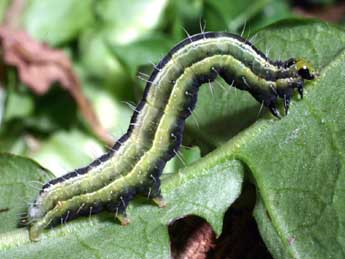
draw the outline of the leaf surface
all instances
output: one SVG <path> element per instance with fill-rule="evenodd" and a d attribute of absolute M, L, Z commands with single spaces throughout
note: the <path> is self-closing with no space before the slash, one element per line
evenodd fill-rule
<path fill-rule="evenodd" d="M 69 223 L 46 231 L 39 242 L 29 242 L 27 229 L 21 229 L 9 231 L 0 236 L 0 258 L 35 258 L 39 257 L 60 258 L 64 256 L 71 258 L 101 258 L 111 254 L 119 258 L 168 258 L 170 252 L 169 239 L 167 224 L 176 218 L 191 214 L 198 215 L 210 222 L 217 233 L 221 233 L 223 216 L 229 204 L 235 200 L 240 193 L 243 175 L 243 168 L 240 162 L 234 161 L 226 161 L 216 164 L 212 163 L 204 164 L 201 159 L 198 164 L 185 169 L 174 175 L 163 180 L 162 189 L 163 194 L 168 204 L 166 208 L 161 209 L 151 204 L 146 198 L 138 199 L 131 203 L 127 211 L 132 223 L 125 227 L 118 224 L 114 219 L 114 215 L 105 212 L 89 218 L 80 218 Z M 30 172 L 8 168 L 6 172 L 7 181 L 17 178 L 28 180 L 39 168 L 31 168 Z M 10 208 L 15 204 L 22 201 L 22 196 L 12 195 L 12 202 L 1 205 Z M 32 200 L 36 191 L 31 191 Z M 12 163 L 18 163 L 15 159 Z M 24 175 L 29 172 L 29 176 Z M 6 161 L 7 157 L 2 158 Z"/>
<path fill-rule="evenodd" d="M 299 22 L 292 20 L 274 26 L 258 34 L 258 38 L 264 46 L 270 44 L 273 56 L 281 55 L 285 58 L 293 56 L 292 52 L 311 61 L 321 73 L 318 79 L 306 85 L 304 100 L 294 98 L 289 115 L 280 120 L 264 118 L 258 121 L 252 126 L 210 154 L 209 158 L 228 159 L 232 157 L 244 162 L 251 173 L 251 177 L 257 188 L 258 202 L 255 214 L 261 233 L 272 254 L 277 258 L 343 258 L 345 245 L 345 208 L 344 203 L 345 169 L 345 148 L 344 133 L 345 89 L 343 84 L 345 55 L 343 50 L 344 32 L 326 24 L 313 21 Z M 274 37 L 276 43 L 271 42 Z M 286 50 L 281 54 L 281 49 Z"/>
<path fill-rule="evenodd" d="M 62 0 L 58 1 L 54 0 L 47 0 L 43 1 L 37 0 L 29 1 L 23 19 L 23 24 L 27 31 L 35 38 L 54 45 L 60 45 L 76 38 L 82 29 L 88 26 L 93 20 L 92 8 L 93 2 L 92 0 L 85 0 L 81 1 L 77 0 Z"/>

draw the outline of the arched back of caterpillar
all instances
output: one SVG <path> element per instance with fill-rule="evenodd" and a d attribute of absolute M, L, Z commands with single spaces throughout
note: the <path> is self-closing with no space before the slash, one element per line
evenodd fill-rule
<path fill-rule="evenodd" d="M 160 190 L 160 175 L 167 161 L 176 155 L 181 143 L 185 121 L 195 107 L 199 86 L 212 81 L 218 76 L 222 77 L 228 84 L 242 90 L 248 91 L 256 100 L 268 108 L 274 116 L 281 117 L 276 107 L 278 99 L 283 99 L 286 114 L 295 88 L 303 98 L 303 90 L 304 80 L 313 80 L 315 73 L 311 66 L 305 61 L 292 58 L 286 61 L 272 61 L 250 43 L 236 35 L 222 32 L 205 32 L 189 37 L 178 44 L 155 66 L 146 86 L 142 99 L 137 106 L 132 117 L 128 131 L 115 144 L 109 152 L 103 155 L 87 166 L 50 181 L 44 185 L 36 200 L 29 208 L 30 240 L 38 240 L 39 236 L 43 229 L 55 222 L 65 221 L 74 218 L 79 215 L 88 215 L 106 209 L 114 213 L 123 225 L 128 223 L 125 212 L 128 203 L 136 194 L 141 194 L 151 198 L 160 206 L 164 205 Z"/>

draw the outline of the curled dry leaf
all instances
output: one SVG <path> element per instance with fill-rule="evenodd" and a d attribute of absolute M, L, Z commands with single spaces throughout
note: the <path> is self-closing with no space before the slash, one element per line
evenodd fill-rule
<path fill-rule="evenodd" d="M 9 66 L 13 66 L 17 68 L 20 80 L 38 95 L 42 95 L 47 92 L 54 82 L 57 82 L 73 96 L 81 112 L 90 125 L 90 126 L 97 136 L 108 144 L 112 144 L 113 140 L 103 127 L 102 127 L 86 97 L 82 93 L 80 82 L 74 72 L 70 61 L 63 51 L 50 48 L 48 45 L 38 42 L 29 36 L 26 32 L 20 31 L 14 31 L 4 26 L 0 26 L 0 44 L 3 54 L 4 63 Z"/>
<path fill-rule="evenodd" d="M 337 3 L 330 5 L 317 5 L 314 7 L 307 8 L 295 7 L 293 10 L 295 14 L 305 17 L 311 18 L 315 18 L 335 23 L 338 23 L 342 21 L 345 14 L 345 3 L 340 1 Z"/>
<path fill-rule="evenodd" d="M 214 247 L 215 238 L 215 234 L 212 228 L 204 219 L 194 216 L 188 216 L 185 218 L 181 219 L 169 226 L 169 230 L 171 239 L 172 258 L 177 259 L 203 259 L 207 258 L 208 253 L 210 249 Z"/>

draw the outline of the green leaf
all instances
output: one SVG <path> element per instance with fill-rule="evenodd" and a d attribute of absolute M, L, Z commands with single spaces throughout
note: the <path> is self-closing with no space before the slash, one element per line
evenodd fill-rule
<path fill-rule="evenodd" d="M 284 20 L 274 24 L 262 31 L 255 37 L 253 43 L 260 49 L 269 54 L 270 59 L 280 59 L 284 60 L 293 56 L 297 58 L 304 58 L 311 62 L 315 68 L 320 69 L 326 66 L 330 62 L 334 60 L 345 47 L 345 37 L 343 29 L 317 20 L 309 19 L 290 19 L 288 20 Z"/>
<path fill-rule="evenodd" d="M 329 5 L 336 2 L 336 0 L 309 0 L 310 3 L 318 5 Z"/>
<path fill-rule="evenodd" d="M 0 128 L 0 152 L 1 154 L 3 152 L 24 155 L 27 147 L 26 139 L 25 141 L 23 131 L 23 126 L 21 122 L 20 121 L 16 121 L 12 123 L 7 123 Z"/>
<path fill-rule="evenodd" d="M 10 2 L 10 0 L 3 0 L 1 1 L 0 2 L 0 23 L 2 23 L 5 15 L 5 13 L 7 9 Z"/>
<path fill-rule="evenodd" d="M 268 25 L 283 19 L 291 18 L 295 16 L 291 9 L 289 5 L 290 4 L 288 0 L 274 0 L 276 1 L 271 1 L 271 3 L 267 5 L 252 19 L 248 22 L 246 26 L 246 30 L 244 31 L 244 35 L 251 35 L 260 28 L 262 28 Z"/>
<path fill-rule="evenodd" d="M 109 94 L 109 92 L 103 89 L 97 84 L 89 82 L 84 85 L 87 87 L 85 93 L 91 102 L 98 118 L 102 126 L 110 132 L 114 137 L 114 141 L 119 138 L 127 131 L 131 116 L 134 111 L 129 107 L 133 108 L 134 104 L 125 101 L 121 102 L 116 98 Z"/>
<path fill-rule="evenodd" d="M 265 206 L 265 211 L 257 212 L 256 216 L 260 222 L 268 214 L 270 219 L 268 223 L 275 230 L 281 243 L 282 249 L 292 257 L 311 258 L 324 258 L 328 256 L 332 258 L 340 258 L 344 256 L 343 251 L 344 247 L 345 207 L 343 202 L 345 197 L 344 188 L 345 184 L 344 157 L 345 144 L 344 135 L 345 126 L 342 113 L 345 109 L 344 98 L 337 98 L 344 95 L 343 82 L 339 79 L 343 73 L 342 65 L 345 61 L 345 54 L 344 52 L 322 71 L 321 78 L 310 86 L 303 102 L 294 102 L 290 115 L 278 122 L 262 121 L 249 130 L 239 139 L 232 141 L 232 148 L 227 145 L 217 151 L 226 150 L 247 163 L 252 172 L 258 189 L 258 193 Z M 262 231 L 263 236 L 273 253 L 276 249 L 277 244 L 270 244 L 270 232 Z M 330 112 L 329 103 L 333 104 L 338 110 Z M 268 227 L 259 225 L 260 229 Z"/>
<path fill-rule="evenodd" d="M 65 174 L 75 168 L 83 166 L 91 162 L 92 160 L 101 155 L 104 151 L 101 145 L 91 137 L 75 129 L 75 130 L 57 132 L 42 144 L 39 149 L 32 152 L 28 155 L 37 161 L 46 168 L 53 172 L 57 176 Z"/>
<path fill-rule="evenodd" d="M 266 41 L 272 49 L 272 53 L 278 54 L 278 50 L 285 49 L 284 55 L 291 57 L 294 52 L 299 53 L 321 69 L 319 78 L 313 82 L 306 85 L 305 97 L 302 101 L 294 98 L 289 115 L 280 120 L 268 119 L 261 120 L 210 154 L 204 160 L 216 158 L 220 161 L 234 157 L 244 162 L 251 172 L 251 177 L 256 185 L 259 202 L 255 214 L 261 234 L 272 254 L 277 258 L 343 258 L 345 245 L 345 208 L 344 204 L 345 194 L 344 190 L 345 182 L 345 143 L 344 139 L 345 125 L 344 115 L 345 107 L 345 89 L 343 85 L 345 54 L 342 46 L 344 41 L 344 32 L 327 24 L 311 21 L 297 24 L 295 20 L 274 25 L 269 29 L 261 32 L 259 37 Z M 273 43 L 270 39 L 277 39 L 277 43 Z"/>
<path fill-rule="evenodd" d="M 108 30 L 103 29 L 95 27 L 84 31 L 79 39 L 79 45 L 81 56 L 81 63 L 87 74 L 89 76 L 109 82 L 113 83 L 115 85 L 112 87 L 120 88 L 126 86 L 124 82 L 128 76 L 125 71 L 122 65 L 109 49 L 106 43 L 107 36 Z M 117 92 L 124 89 L 113 89 Z"/>
<path fill-rule="evenodd" d="M 130 75 L 134 78 L 138 69 L 139 65 L 153 64 L 157 64 L 172 47 L 174 43 L 165 36 L 156 34 L 149 37 L 143 38 L 129 44 L 125 45 L 115 45 L 109 42 L 109 47 L 114 54 L 126 67 L 129 71 Z"/>
<path fill-rule="evenodd" d="M 232 32 L 238 31 L 249 19 L 253 17 L 272 1 L 270 0 L 259 0 L 255 1 L 249 0 L 231 0 L 233 1 L 221 0 L 216 1 L 208 0 L 204 2 L 206 6 L 205 11 L 205 15 L 207 23 L 207 30 L 217 30 L 221 31 L 228 30 Z"/>
<path fill-rule="evenodd" d="M 266 211 L 270 216 L 270 221 L 278 235 L 286 251 L 293 257 L 323 258 L 327 257 L 336 258 L 344 257 L 345 240 L 344 223 L 345 214 L 344 197 L 345 176 L 344 165 L 345 149 L 344 134 L 345 126 L 344 119 L 345 101 L 343 97 L 345 93 L 342 80 L 343 74 L 343 65 L 345 61 L 345 53 L 341 52 L 334 61 L 322 70 L 320 79 L 310 86 L 303 102 L 294 104 L 290 115 L 279 123 L 275 123 L 269 132 L 262 130 L 260 135 L 248 144 L 248 149 L 242 149 L 241 154 L 251 167 L 255 163 L 252 170 L 257 183 L 257 187 L 265 205 Z M 264 157 L 257 151 L 253 160 L 253 151 L 259 149 L 268 150 Z M 329 109 L 336 106 L 334 110 Z M 263 214 L 258 213 L 257 217 Z"/>
<path fill-rule="evenodd" d="M 6 96 L 5 92 L 3 88 L 0 88 L 0 127 L 2 126 L 4 114 L 5 112 L 5 106 L 6 106 L 5 102 Z"/>
<path fill-rule="evenodd" d="M 10 89 L 7 92 L 7 96 L 4 120 L 8 121 L 8 120 L 21 118 L 22 119 L 30 115 L 33 111 L 34 105 L 33 100 L 31 95 L 26 92 L 22 92 Z"/>
<path fill-rule="evenodd" d="M 77 124 L 77 106 L 75 101 L 71 95 L 66 91 L 60 87 L 52 87 L 45 95 L 41 96 L 35 96 L 34 98 L 35 104 L 34 111 L 32 115 L 22 120 L 25 126 L 35 130 L 39 132 L 48 133 L 54 132 L 56 130 L 69 128 Z"/>
<path fill-rule="evenodd" d="M 33 161 L 22 157 L 2 153 L 0 156 L 0 202 L 0 234 L 4 233 L 17 228 L 20 223 L 21 216 L 25 216 L 28 204 L 33 201 L 33 199 L 41 185 L 50 178 L 50 179 L 54 176 Z"/>
<path fill-rule="evenodd" d="M 43 0 L 45 1 L 37 0 L 31 0 L 29 3 L 25 13 L 23 24 L 29 33 L 35 38 L 54 45 L 61 45 L 61 44 L 76 38 L 82 29 L 87 27 L 93 19 L 92 9 L 93 1 L 91 0 Z"/>
<path fill-rule="evenodd" d="M 27 230 L 13 230 L 0 236 L 0 258 L 34 258 L 41 257 L 58 258 L 65 257 L 67 252 L 69 258 L 85 258 L 96 257 L 103 258 L 110 255 L 120 258 L 169 258 L 170 251 L 169 238 L 167 224 L 178 217 L 192 214 L 201 216 L 211 223 L 215 231 L 219 234 L 222 228 L 222 218 L 228 206 L 239 196 L 243 177 L 243 168 L 238 161 L 225 161 L 221 163 L 203 163 L 201 159 L 197 164 L 185 169 L 163 181 L 162 192 L 168 204 L 166 208 L 161 209 L 153 205 L 146 199 L 137 199 L 131 203 L 128 209 L 128 214 L 132 222 L 129 226 L 124 227 L 115 222 L 113 215 L 106 212 L 89 218 L 80 218 L 58 227 L 45 231 L 40 242 L 29 242 Z M 13 196 L 17 203 L 21 201 L 21 197 Z M 15 171 L 15 175 L 23 172 Z M 7 177 L 14 177 L 12 174 Z"/>
<path fill-rule="evenodd" d="M 170 2 L 169 7 L 166 13 L 166 20 L 171 23 L 172 27 L 172 31 L 171 35 L 176 41 L 180 40 L 186 36 L 186 30 L 190 34 L 195 34 L 200 32 L 200 23 L 204 23 L 203 17 L 204 0 L 189 0 L 187 5 L 186 0 L 175 0 Z"/>
<path fill-rule="evenodd" d="M 115 1 L 109 0 L 104 0 L 102 1 L 97 1 L 96 6 L 96 13 L 107 26 L 109 30 L 109 40 L 114 43 L 124 44 L 129 43 L 143 36 L 147 33 L 151 31 L 159 25 L 163 13 L 169 0 L 148 0 L 144 1 L 140 0 L 132 0 L 130 5 L 127 0 L 119 0 Z"/>
<path fill-rule="evenodd" d="M 168 161 L 164 169 L 163 174 L 169 174 L 174 173 L 181 169 L 187 166 L 200 159 L 201 157 L 200 153 L 200 149 L 196 146 L 191 148 L 189 147 L 183 147 L 185 146 L 181 147 L 178 153 L 178 156 L 173 157 L 170 161 Z"/>

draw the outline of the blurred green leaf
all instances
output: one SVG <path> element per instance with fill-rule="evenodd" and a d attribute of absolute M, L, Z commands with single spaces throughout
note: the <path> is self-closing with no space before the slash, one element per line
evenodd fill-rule
<path fill-rule="evenodd" d="M 10 2 L 10 0 L 3 0 L 1 1 L 0 2 L 0 24 L 1 24 L 4 18 L 5 14 L 5 13 Z"/>
<path fill-rule="evenodd" d="M 92 10 L 94 1 L 92 0 L 43 0 L 45 1 L 37 0 L 30 0 L 24 15 L 23 25 L 30 34 L 35 38 L 54 45 L 60 45 L 77 38 L 80 32 L 92 22 L 93 18 Z"/>
<path fill-rule="evenodd" d="M 114 92 L 118 93 L 124 90 L 123 88 L 127 88 L 125 83 L 128 76 L 122 65 L 109 49 L 106 43 L 106 36 L 107 30 L 103 30 L 100 28 L 90 28 L 92 29 L 85 30 L 81 36 L 79 41 L 79 45 L 81 56 L 81 64 L 89 77 L 93 77 L 108 82 L 113 82 Z"/>
<path fill-rule="evenodd" d="M 23 122 L 27 127 L 36 132 L 45 134 L 44 133 L 48 134 L 61 129 L 67 129 L 78 124 L 77 115 L 77 106 L 73 98 L 69 93 L 57 86 L 50 89 L 48 93 L 43 96 L 37 96 L 34 98 L 35 104 L 33 115 L 24 119 Z"/>
<path fill-rule="evenodd" d="M 140 0 L 131 0 L 130 5 L 127 0 L 119 0 L 115 1 L 109 0 L 97 1 L 96 8 L 97 16 L 107 25 L 107 29 L 109 29 L 108 38 L 111 42 L 121 44 L 127 44 L 143 36 L 154 29 L 158 26 L 168 2 L 168 0 L 148 0 L 144 1 Z"/>
<path fill-rule="evenodd" d="M 255 32 L 259 29 L 271 24 L 280 20 L 291 18 L 295 16 L 292 11 L 289 5 L 289 1 L 285 0 L 274 0 L 276 1 L 272 1 L 267 5 L 252 19 L 248 22 L 247 21 L 246 29 L 244 33 L 244 37 L 249 36 Z"/>
<path fill-rule="evenodd" d="M 99 143 L 89 136 L 77 130 L 72 130 L 70 131 L 61 131 L 55 134 L 47 140 L 42 143 L 38 150 L 32 151 L 29 156 L 51 171 L 57 176 L 63 175 L 76 168 L 86 165 L 99 156 L 105 151 Z"/>
<path fill-rule="evenodd" d="M 272 1 L 270 0 L 259 0 L 255 1 L 249 0 L 234 0 L 230 1 L 226 0 L 220 0 L 216 1 L 210 0 L 205 0 L 205 18 L 207 22 L 207 30 L 214 31 L 225 31 L 236 32 L 242 27 L 246 24 L 246 22 L 252 18 L 257 14 L 267 5 Z"/>
<path fill-rule="evenodd" d="M 25 152 L 27 147 L 25 137 L 25 127 L 23 123 L 22 124 L 22 120 L 18 119 L 19 120 L 12 120 L 9 122 L 4 122 L 2 126 L 1 124 L 0 131 L 0 153 L 10 153 L 15 154 L 24 155 Z"/>
<path fill-rule="evenodd" d="M 168 10 L 167 15 L 170 18 L 173 25 L 173 38 L 177 41 L 186 36 L 186 31 L 191 34 L 195 34 L 200 32 L 200 24 L 206 22 L 202 19 L 203 15 L 204 4 L 204 0 L 189 0 L 187 5 L 185 0 L 176 0 L 174 1 L 170 1 L 170 9 L 173 10 Z"/>
<path fill-rule="evenodd" d="M 260 49 L 269 54 L 270 59 L 280 59 L 284 60 L 292 57 L 308 59 L 316 69 L 320 70 L 334 60 L 345 47 L 345 38 L 344 31 L 341 27 L 333 26 L 327 23 L 311 19 L 291 19 L 278 22 L 258 33 L 253 42 Z M 289 30 L 293 27 L 293 31 Z M 272 40 L 274 37 L 274 43 Z"/>
<path fill-rule="evenodd" d="M 308 0 L 309 3 L 314 4 L 318 4 L 329 5 L 337 2 L 337 0 Z"/>
<path fill-rule="evenodd" d="M 116 98 L 109 94 L 109 92 L 101 88 L 98 84 L 90 82 L 85 83 L 85 93 L 91 102 L 96 113 L 100 121 L 102 126 L 110 132 L 114 137 L 114 141 L 124 134 L 127 130 L 133 110 L 135 104 L 128 101 L 120 101 L 119 98 Z"/>
<path fill-rule="evenodd" d="M 20 92 L 13 89 L 14 90 L 8 90 L 7 92 L 6 105 L 4 117 L 4 120 L 8 121 L 8 120 L 21 118 L 22 119 L 32 114 L 34 107 L 32 96 L 30 95 L 26 92 Z"/>
<path fill-rule="evenodd" d="M 6 95 L 5 91 L 1 86 L 0 88 L 0 127 L 2 126 L 5 110 L 5 105 Z"/>
<path fill-rule="evenodd" d="M 129 72 L 132 77 L 135 77 L 137 70 L 140 65 L 151 64 L 157 64 L 164 56 L 173 46 L 173 42 L 165 36 L 156 34 L 154 35 L 150 35 L 150 37 L 143 38 L 139 40 L 123 46 L 119 45 L 114 45 L 109 42 L 109 47 L 116 57 L 125 65 Z"/>
<path fill-rule="evenodd" d="M 170 173 L 175 173 L 179 170 L 187 166 L 200 159 L 201 157 L 200 150 L 197 146 L 193 147 L 186 147 L 182 146 L 179 151 L 177 156 L 173 157 L 170 161 L 168 161 L 164 169 L 163 174 L 168 175 L 172 174 Z"/>

